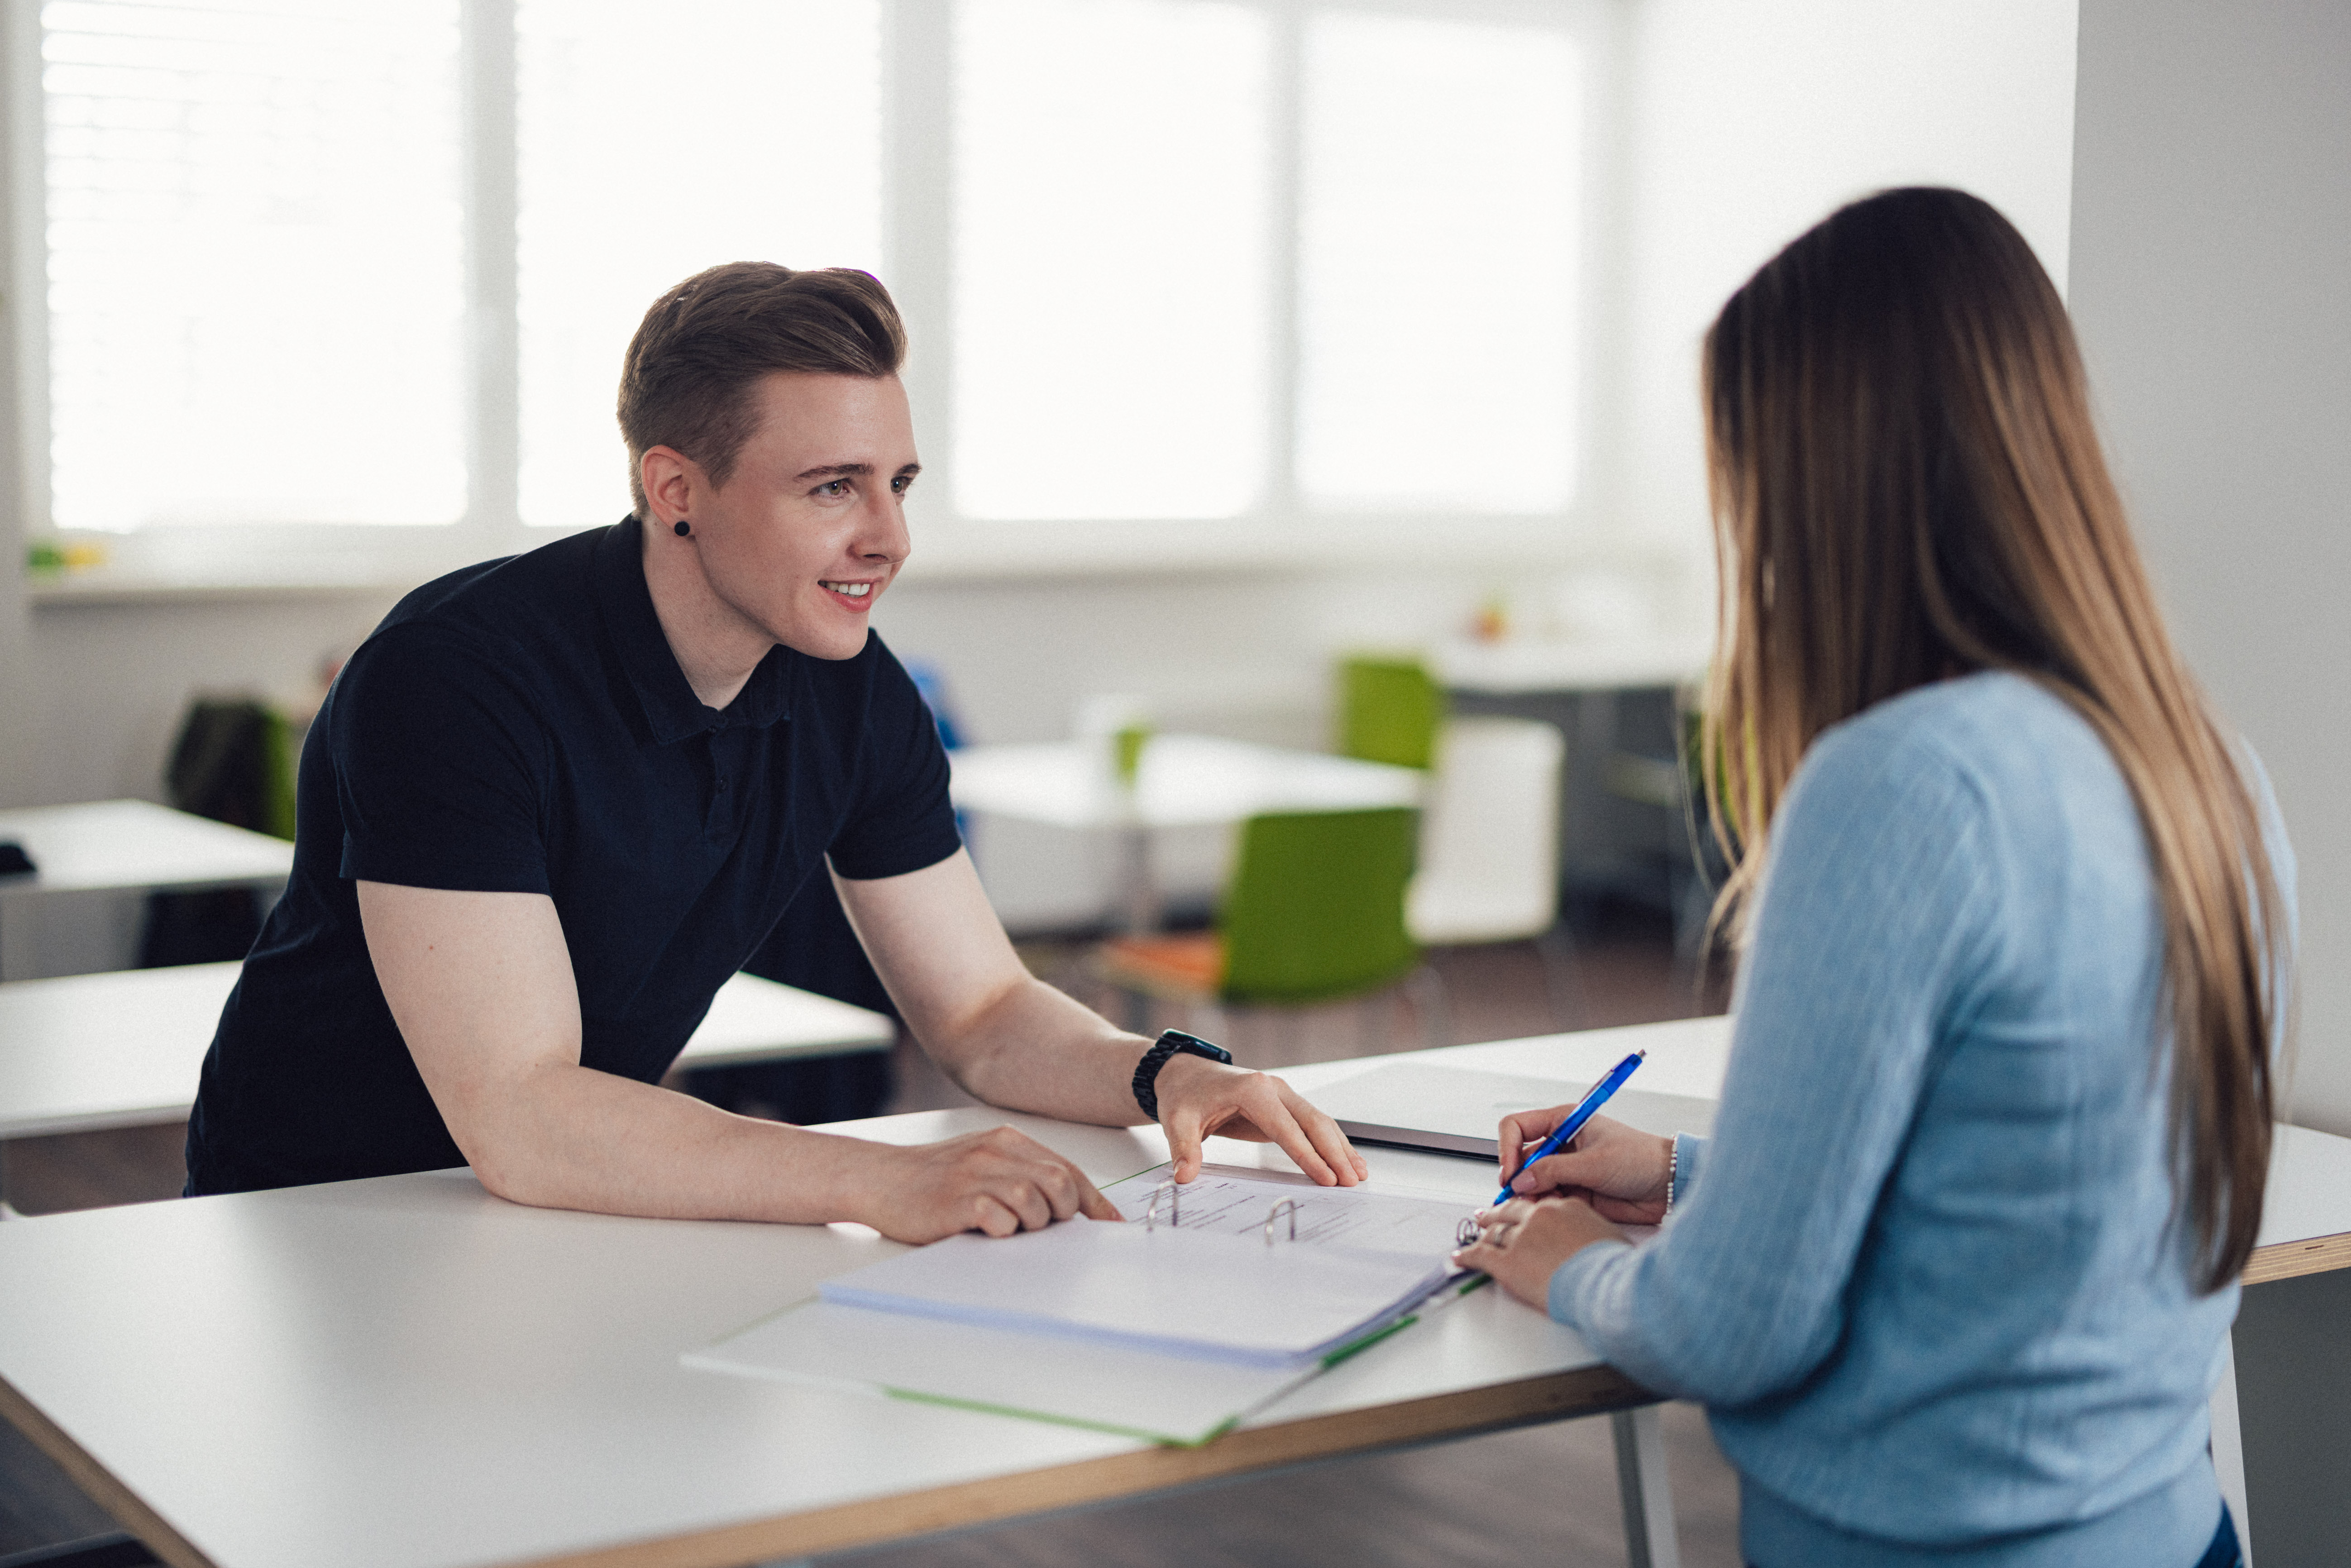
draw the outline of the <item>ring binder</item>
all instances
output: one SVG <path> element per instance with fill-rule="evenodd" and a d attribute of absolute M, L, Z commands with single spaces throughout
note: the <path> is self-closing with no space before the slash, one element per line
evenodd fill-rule
<path fill-rule="evenodd" d="M 1455 1239 L 1459 1246 L 1466 1247 L 1476 1244 L 1482 1237 L 1482 1229 L 1475 1215 L 1462 1217 L 1457 1224 L 1455 1230 Z"/>
<path fill-rule="evenodd" d="M 1287 1211 L 1290 1223 L 1288 1239 L 1293 1241 L 1297 1240 L 1297 1217 L 1300 1206 L 1294 1199 L 1284 1198 L 1277 1201 L 1270 1207 L 1263 1229 L 1263 1238 L 1267 1246 L 1272 1246 L 1275 1239 L 1273 1233 L 1276 1221 Z"/>
<path fill-rule="evenodd" d="M 1168 1198 L 1171 1228 L 1178 1228 L 1180 1224 L 1180 1188 L 1172 1179 L 1162 1181 L 1153 1189 L 1144 1217 L 1146 1233 L 1155 1229 L 1156 1213 L 1163 1195 Z"/>

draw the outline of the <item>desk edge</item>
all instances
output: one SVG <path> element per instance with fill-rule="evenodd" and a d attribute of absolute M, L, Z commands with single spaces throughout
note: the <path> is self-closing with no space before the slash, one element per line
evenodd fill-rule
<path fill-rule="evenodd" d="M 61 1469 L 78 1487 L 172 1568 L 216 1568 L 215 1564 L 86 1451 L 5 1377 L 0 1377 L 0 1415 Z"/>
<path fill-rule="evenodd" d="M 2243 1284 L 2250 1286 L 2316 1273 L 2351 1269 L 2351 1231 L 2329 1236 L 2308 1238 L 2254 1249 L 2241 1275 Z"/>
<path fill-rule="evenodd" d="M 1155 1447 L 1072 1464 L 890 1495 L 679 1536 L 538 1558 L 521 1568 L 721 1568 L 726 1564 L 807 1556 L 1145 1494 L 1292 1464 L 1625 1408 L 1658 1398 L 1604 1364 L 1540 1377 L 1236 1431 L 1196 1448 Z"/>

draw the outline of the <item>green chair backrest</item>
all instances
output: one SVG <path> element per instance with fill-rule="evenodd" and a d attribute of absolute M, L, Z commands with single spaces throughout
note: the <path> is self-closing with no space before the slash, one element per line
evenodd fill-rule
<path fill-rule="evenodd" d="M 295 762 L 289 726 L 274 707 L 255 699 L 198 699 L 191 704 L 166 767 L 165 780 L 171 803 L 182 810 L 291 841 L 296 833 Z"/>
<path fill-rule="evenodd" d="M 1341 662 L 1337 745 L 1338 753 L 1351 758 L 1422 768 L 1431 767 L 1436 733 L 1445 707 L 1441 692 L 1420 662 L 1407 658 L 1357 656 Z"/>
<path fill-rule="evenodd" d="M 1403 921 L 1405 889 L 1414 866 L 1418 812 L 1402 807 L 1345 811 L 1267 814 L 1245 821 L 1232 879 L 1218 919 L 1227 947 L 1222 995 L 1234 1001 L 1303 1002 L 1370 991 L 1409 972 L 1420 956 Z"/>

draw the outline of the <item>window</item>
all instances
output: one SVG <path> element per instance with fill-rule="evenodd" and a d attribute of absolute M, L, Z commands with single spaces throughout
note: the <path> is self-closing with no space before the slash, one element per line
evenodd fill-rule
<path fill-rule="evenodd" d="M 517 8 L 517 287 L 520 515 L 528 524 L 574 527 L 610 522 L 629 509 L 625 450 L 616 432 L 615 394 L 624 348 L 649 304 L 677 281 L 718 262 L 766 258 L 795 267 L 856 266 L 883 277 L 880 10 L 876 0 L 660 0 L 657 10 L 638 0 L 522 0 Z"/>
<path fill-rule="evenodd" d="M 455 525 L 398 533 L 453 563 L 620 516 L 629 494 L 612 401 L 623 347 L 651 299 L 701 267 L 745 257 L 872 269 L 893 287 L 914 336 L 907 379 L 932 470 L 916 509 L 925 554 L 1018 563 L 1023 550 L 1096 565 L 1394 531 L 1428 541 L 1430 520 L 1501 518 L 1556 532 L 1578 504 L 1594 80 L 1607 41 L 1578 0 L 51 0 L 38 6 L 46 251 L 16 262 L 49 309 L 28 331 L 32 486 L 57 528 L 233 539 L 268 524 L 287 542 L 395 535 L 311 524 Z"/>
<path fill-rule="evenodd" d="M 43 9 L 51 489 L 55 522 L 67 528 L 115 530 L 220 522 L 443 523 L 462 514 L 463 297 L 456 4 L 446 0 L 385 7 L 362 0 L 282 0 L 229 6 L 195 0 L 58 0 Z"/>

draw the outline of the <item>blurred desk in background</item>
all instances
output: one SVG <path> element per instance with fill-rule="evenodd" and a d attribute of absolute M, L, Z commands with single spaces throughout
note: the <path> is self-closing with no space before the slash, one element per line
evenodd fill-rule
<path fill-rule="evenodd" d="M 142 800 L 120 800 L 0 811 L 0 841 L 20 842 L 37 868 L 29 874 L 0 878 L 0 979 L 34 976 L 33 910 L 43 899 L 68 894 L 136 894 L 250 886 L 272 894 L 281 888 L 292 867 L 293 846 L 290 842 Z"/>
<path fill-rule="evenodd" d="M 1165 734 L 1146 743 L 1133 791 L 1118 787 L 1102 748 L 1075 742 L 967 747 L 951 753 L 954 801 L 971 821 L 974 857 L 1000 917 L 1015 932 L 1094 927 L 1119 918 L 1134 897 L 1137 845 L 1147 857 L 1145 896 L 1156 906 L 1187 911 L 1207 905 L 1224 884 L 1235 828 L 1247 818 L 1262 813 L 1353 810 L 1420 804 L 1426 776 L 1415 769 L 1199 735 Z"/>
<path fill-rule="evenodd" d="M 186 1118 L 195 1097 L 202 1063 L 242 963 L 227 962 L 0 983 L 0 1140 L 172 1123 Z M 725 984 L 676 1061 L 681 1069 L 891 1050 L 896 1026 L 883 1015 L 756 977 L 738 973 Z"/>
<path fill-rule="evenodd" d="M 1488 643 L 1452 639 L 1431 649 L 1429 665 L 1456 715 L 1492 714 L 1544 720 L 1560 727 L 1567 741 L 1559 841 L 1562 898 L 1620 895 L 1663 906 L 1681 916 L 1689 899 L 1691 852 L 1681 796 L 1681 693 L 1703 682 L 1712 653 L 1711 632 L 1694 636 L 1653 635 L 1581 642 L 1530 638 Z"/>
<path fill-rule="evenodd" d="M 1438 643 L 1431 652 L 1430 667 L 1438 684 L 1454 692 L 1495 695 L 1600 693 L 1645 688 L 1673 688 L 1702 680 L 1712 653 L 1711 633 L 1695 637 L 1650 636 L 1632 639 L 1582 642 L 1520 638 L 1488 643 L 1458 638 Z"/>

